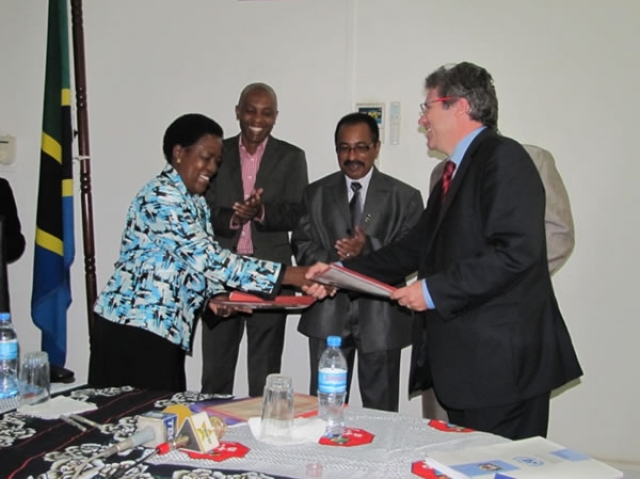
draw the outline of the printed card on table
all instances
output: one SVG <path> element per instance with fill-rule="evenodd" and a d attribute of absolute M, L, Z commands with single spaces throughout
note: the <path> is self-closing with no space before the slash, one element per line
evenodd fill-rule
<path fill-rule="evenodd" d="M 178 436 L 185 435 L 189 438 L 189 442 L 180 449 L 187 451 L 194 451 L 202 453 L 207 453 L 219 446 L 219 442 L 215 429 L 212 425 L 207 412 L 202 412 L 193 415 L 187 418 L 180 429 Z"/>

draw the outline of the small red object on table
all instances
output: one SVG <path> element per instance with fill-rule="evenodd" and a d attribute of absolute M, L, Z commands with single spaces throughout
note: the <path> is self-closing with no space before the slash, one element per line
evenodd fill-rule
<path fill-rule="evenodd" d="M 431 467 L 424 461 L 418 461 L 413 463 L 412 464 L 412 473 L 417 476 L 421 477 L 425 479 L 451 479 L 450 477 L 436 470 Z"/>
<path fill-rule="evenodd" d="M 431 427 L 440 431 L 449 432 L 460 433 L 464 433 L 475 432 L 475 430 L 468 428 L 449 423 L 444 421 L 432 419 L 428 424 Z"/>
<path fill-rule="evenodd" d="M 371 443 L 375 436 L 371 433 L 362 429 L 350 428 L 345 428 L 343 435 L 332 437 L 327 437 L 323 436 L 319 441 L 320 444 L 324 445 L 346 447 L 358 446 Z"/>
<path fill-rule="evenodd" d="M 251 450 L 240 443 L 234 442 L 221 442 L 220 445 L 209 453 L 199 453 L 191 451 L 185 451 L 191 459 L 206 459 L 221 462 L 227 459 L 234 457 L 242 458 Z"/>

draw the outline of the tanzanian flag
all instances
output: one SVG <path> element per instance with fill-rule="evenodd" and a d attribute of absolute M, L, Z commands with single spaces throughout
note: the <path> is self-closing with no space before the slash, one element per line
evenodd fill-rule
<path fill-rule="evenodd" d="M 33 284 L 31 307 L 33 322 L 42 330 L 42 350 L 48 353 L 51 364 L 63 367 L 66 361 L 67 309 L 71 302 L 70 269 L 75 253 L 74 239 L 73 200 L 71 101 L 69 69 L 67 0 L 49 0 L 47 48 L 42 139 L 36 225 Z"/>

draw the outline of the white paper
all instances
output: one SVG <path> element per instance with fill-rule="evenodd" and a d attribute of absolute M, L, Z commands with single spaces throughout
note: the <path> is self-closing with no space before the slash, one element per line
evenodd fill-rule
<path fill-rule="evenodd" d="M 427 463 L 438 471 L 440 465 L 444 465 L 468 478 L 492 479 L 496 478 L 505 479 L 622 479 L 623 473 L 586 455 L 557 444 L 540 437 L 526 439 L 490 446 L 472 448 L 456 451 L 430 453 Z M 446 474 L 446 470 L 440 471 Z"/>
<path fill-rule="evenodd" d="M 248 420 L 249 427 L 252 433 L 255 438 L 262 442 L 273 445 L 291 445 L 309 443 L 317 443 L 326 431 L 326 421 L 316 417 L 308 418 L 295 418 L 293 422 L 293 429 L 290 437 L 266 438 L 261 437 L 261 417 L 253 417 Z"/>
<path fill-rule="evenodd" d="M 92 403 L 78 400 L 62 396 L 58 396 L 45 402 L 34 405 L 26 405 L 20 406 L 17 410 L 19 413 L 44 419 L 57 419 L 62 415 L 77 414 L 97 409 L 96 405 Z"/>
<path fill-rule="evenodd" d="M 471 479 L 470 477 L 451 468 L 446 465 L 428 457 L 425 461 L 428 466 L 446 475 L 451 479 Z"/>

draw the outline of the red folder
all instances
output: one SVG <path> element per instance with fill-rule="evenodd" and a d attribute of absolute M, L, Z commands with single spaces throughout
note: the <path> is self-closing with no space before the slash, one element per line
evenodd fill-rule
<path fill-rule="evenodd" d="M 281 309 L 290 310 L 303 309 L 314 303 L 315 299 L 310 296 L 278 296 L 271 300 L 267 300 L 255 295 L 239 291 L 232 291 L 226 299 L 219 299 L 213 298 L 212 301 L 217 304 L 227 306 L 238 306 L 247 307 L 253 309 Z"/>

